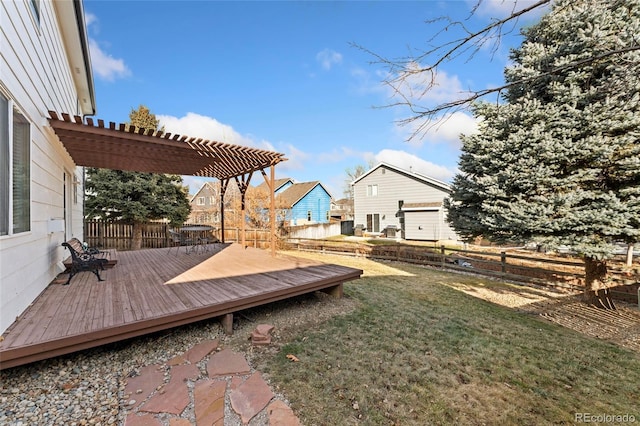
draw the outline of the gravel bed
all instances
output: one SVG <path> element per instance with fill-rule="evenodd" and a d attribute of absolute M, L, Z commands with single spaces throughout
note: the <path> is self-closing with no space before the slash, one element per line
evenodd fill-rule
<path fill-rule="evenodd" d="M 237 313 L 234 317 L 234 336 L 225 336 L 218 320 L 214 319 L 150 335 L 0 371 L 0 425 L 20 426 L 25 425 L 123 425 L 126 417 L 128 400 L 124 400 L 125 378 L 136 375 L 140 368 L 152 364 L 161 364 L 206 340 L 219 339 L 221 348 L 226 347 L 244 353 L 250 365 L 255 356 L 275 356 L 282 343 L 286 343 L 288 336 L 353 307 L 354 303 L 347 298 L 337 300 L 322 293 L 315 293 Z M 274 343 L 267 347 L 253 347 L 249 340 L 251 332 L 259 323 L 268 323 L 276 327 L 272 334 Z M 232 426 L 241 424 L 239 417 L 231 408 L 227 397 L 225 425 Z M 250 426 L 266 425 L 269 421 L 263 413 L 251 421 Z M 182 415 L 194 422 L 194 407 L 188 407 Z M 277 398 L 287 402 L 284 395 L 278 394 L 277 387 L 271 386 Z M 168 425 L 168 417 L 162 421 Z"/>
<path fill-rule="evenodd" d="M 10 369 L 0 372 L 0 425 L 123 425 L 126 412 L 121 408 L 128 402 L 122 400 L 126 376 L 135 374 L 138 369 L 149 364 L 163 363 L 204 340 L 220 338 L 222 329 L 217 321 L 207 321 L 161 333 L 54 358 Z"/>

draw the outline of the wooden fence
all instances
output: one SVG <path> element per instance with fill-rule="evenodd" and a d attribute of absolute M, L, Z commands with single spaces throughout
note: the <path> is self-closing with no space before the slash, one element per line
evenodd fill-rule
<path fill-rule="evenodd" d="M 131 250 L 133 228 L 131 224 L 120 222 L 109 222 L 97 220 L 84 221 L 84 241 L 91 246 L 106 249 Z M 161 248 L 170 246 L 169 229 L 181 230 L 173 227 L 165 223 L 144 223 L 142 231 L 142 248 Z M 245 229 L 245 242 L 248 246 L 266 249 L 270 247 L 270 231 L 262 229 Z M 237 228 L 225 228 L 225 242 L 239 242 L 241 238 L 241 230 Z M 214 237 L 221 239 L 220 230 L 215 228 L 212 232 Z M 184 224 L 184 226 L 197 226 L 201 224 Z"/>
<path fill-rule="evenodd" d="M 299 241 L 286 244 L 285 248 L 297 250 L 366 257 L 372 259 L 391 260 L 424 265 L 463 272 L 479 274 L 516 282 L 522 282 L 581 291 L 584 287 L 584 263 L 578 259 L 554 259 L 503 251 L 483 251 L 441 247 L 437 248 L 400 244 L 369 245 L 340 243 L 327 241 Z M 617 261 L 610 270 L 614 286 L 611 290 L 615 298 L 638 304 L 638 287 L 640 287 L 640 266 L 636 267 L 637 272 L 631 275 L 622 268 L 617 268 Z"/>

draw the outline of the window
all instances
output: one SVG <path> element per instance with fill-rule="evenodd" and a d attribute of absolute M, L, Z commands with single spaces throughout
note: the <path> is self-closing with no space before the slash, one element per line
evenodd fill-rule
<path fill-rule="evenodd" d="M 330 211 L 326 211 L 326 221 L 329 221 L 330 219 Z"/>
<path fill-rule="evenodd" d="M 312 221 L 312 211 L 310 210 L 308 210 L 307 215 L 307 219 L 308 221 Z"/>
<path fill-rule="evenodd" d="M 34 16 L 35 20 L 38 24 L 40 23 L 40 19 L 41 9 L 40 0 L 31 0 L 31 6 Z"/>
<path fill-rule="evenodd" d="M 1 93 L 0 96 L 0 171 L 0 235 L 7 235 L 9 227 L 9 205 L 10 193 L 9 189 L 10 177 L 10 166 L 9 131 L 8 101 Z"/>
<path fill-rule="evenodd" d="M 374 185 L 368 185 L 367 188 L 367 197 L 376 197 L 378 194 L 378 185 L 376 184 Z"/>
<path fill-rule="evenodd" d="M 205 205 L 205 197 L 198 197 L 197 201 L 197 205 L 201 206 Z"/>
<path fill-rule="evenodd" d="M 366 215 L 367 227 L 367 231 L 372 232 L 379 232 L 380 230 L 380 219 L 379 214 L 368 214 Z"/>
<path fill-rule="evenodd" d="M 9 100 L 0 94 L 0 150 L 1 156 L 0 169 L 0 235 L 14 234 L 29 231 L 30 225 L 30 124 L 18 111 L 13 111 L 11 126 L 9 122 L 9 115 L 12 110 Z"/>
<path fill-rule="evenodd" d="M 216 199 L 215 201 L 215 196 L 210 196 L 209 199 L 209 205 L 215 205 Z"/>

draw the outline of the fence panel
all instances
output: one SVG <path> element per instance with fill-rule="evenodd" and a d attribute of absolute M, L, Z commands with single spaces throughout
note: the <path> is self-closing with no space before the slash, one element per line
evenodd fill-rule
<path fill-rule="evenodd" d="M 127 223 L 119 222 L 109 222 L 98 220 L 86 220 L 84 224 L 84 241 L 91 246 L 106 249 L 131 250 L 131 243 L 133 232 L 133 226 Z M 160 248 L 169 247 L 169 225 L 165 223 L 150 222 L 142 225 L 142 248 Z M 246 245 L 267 250 L 270 246 L 270 230 L 262 229 L 246 229 Z M 237 228 L 225 228 L 225 242 L 241 242 L 241 230 Z M 190 232 L 190 237 L 199 237 L 201 231 Z M 214 228 L 213 234 L 216 238 L 220 238 L 220 231 Z M 189 223 L 183 226 L 191 226 Z M 180 227 L 175 229 L 179 231 Z"/>

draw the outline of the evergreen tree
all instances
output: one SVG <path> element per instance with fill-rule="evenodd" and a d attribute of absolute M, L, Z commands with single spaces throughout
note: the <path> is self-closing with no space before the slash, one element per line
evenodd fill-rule
<path fill-rule="evenodd" d="M 453 195 L 447 202 L 448 218 L 453 227 L 466 238 L 484 236 L 496 241 L 535 241 L 553 247 L 568 245 L 584 258 L 586 278 L 585 296 L 589 302 L 605 307 L 613 307 L 607 289 L 607 259 L 612 256 L 615 242 L 636 243 L 640 238 L 640 54 L 638 47 L 640 28 L 640 1 L 558 0 L 539 23 L 523 31 L 524 43 L 510 55 L 514 64 L 504 71 L 508 87 L 501 103 L 480 103 L 474 106 L 474 115 L 482 119 L 478 134 L 464 136 L 458 174 L 453 180 Z"/>
<path fill-rule="evenodd" d="M 87 176 L 85 210 L 85 216 L 89 218 L 98 217 L 107 220 L 118 220 L 125 221 L 133 225 L 132 249 L 140 249 L 142 241 L 142 225 L 151 220 L 167 219 L 173 225 L 181 225 L 187 218 L 191 209 L 188 198 L 188 191 L 182 184 L 182 178 L 176 175 L 158 174 L 94 168 L 87 168 Z M 128 125 L 145 128 L 158 129 L 158 121 L 146 106 L 140 105 L 138 110 L 132 110 L 129 117 L 130 121 Z"/>

